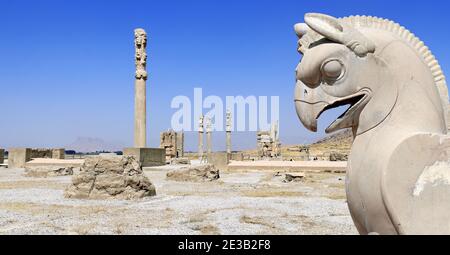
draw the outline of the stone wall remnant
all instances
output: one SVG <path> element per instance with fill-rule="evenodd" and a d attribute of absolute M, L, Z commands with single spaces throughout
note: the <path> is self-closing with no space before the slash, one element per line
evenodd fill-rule
<path fill-rule="evenodd" d="M 166 164 L 166 161 L 165 150 L 161 148 L 125 148 L 123 154 L 126 156 L 132 156 L 139 161 L 142 167 L 146 167 L 161 166 Z"/>

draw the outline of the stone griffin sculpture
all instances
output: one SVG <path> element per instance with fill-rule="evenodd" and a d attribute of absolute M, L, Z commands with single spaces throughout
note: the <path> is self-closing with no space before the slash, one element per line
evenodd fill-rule
<path fill-rule="evenodd" d="M 447 133 L 448 94 L 444 75 L 437 61 L 422 41 L 400 25 L 385 19 L 363 16 L 354 16 L 338 19 L 327 15 L 310 13 L 305 15 L 305 22 L 294 26 L 299 39 L 299 51 L 303 56 L 296 70 L 295 102 L 297 113 L 303 125 L 311 131 L 317 131 L 317 119 L 325 110 L 349 104 L 348 109 L 326 129 L 327 133 L 346 128 L 352 128 L 354 140 L 348 163 L 346 185 L 347 201 L 354 222 L 360 234 L 450 234 L 450 139 Z"/>

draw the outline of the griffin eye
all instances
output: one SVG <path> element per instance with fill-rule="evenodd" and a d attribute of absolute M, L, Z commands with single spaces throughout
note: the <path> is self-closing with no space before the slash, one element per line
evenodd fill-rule
<path fill-rule="evenodd" d="M 338 60 L 329 60 L 322 65 L 321 71 L 324 78 L 336 80 L 340 78 L 342 75 L 344 71 L 344 67 L 342 63 Z"/>

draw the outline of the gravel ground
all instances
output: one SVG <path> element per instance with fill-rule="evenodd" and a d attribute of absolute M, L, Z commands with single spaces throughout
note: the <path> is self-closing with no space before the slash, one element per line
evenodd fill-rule
<path fill-rule="evenodd" d="M 253 171 L 227 173 L 222 171 L 220 181 L 204 183 L 179 183 L 165 180 L 165 174 L 176 165 L 156 168 L 146 168 L 145 172 L 156 187 L 157 195 L 140 201 L 84 200 L 66 199 L 63 195 L 64 189 L 71 182 L 71 177 L 34 178 L 23 176 L 24 170 L 0 168 L 0 234 L 357 234 L 349 214 L 345 199 L 343 174 L 310 173 L 303 182 L 283 183 L 283 176 L 273 177 L 274 173 Z"/>

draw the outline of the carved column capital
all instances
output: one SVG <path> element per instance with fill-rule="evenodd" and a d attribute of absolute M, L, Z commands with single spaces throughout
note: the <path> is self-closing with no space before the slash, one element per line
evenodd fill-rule
<path fill-rule="evenodd" d="M 231 132 L 232 130 L 232 120 L 231 113 L 232 112 L 228 111 L 226 113 L 226 132 Z"/>
<path fill-rule="evenodd" d="M 199 121 L 199 132 L 203 133 L 204 131 L 204 116 L 202 116 L 204 115 L 200 116 Z"/>
<path fill-rule="evenodd" d="M 146 49 L 147 43 L 147 35 L 144 29 L 139 28 L 134 30 L 135 38 L 135 59 L 136 71 L 135 75 L 136 79 L 142 79 L 146 80 L 148 76 L 146 69 L 147 59 Z"/>

